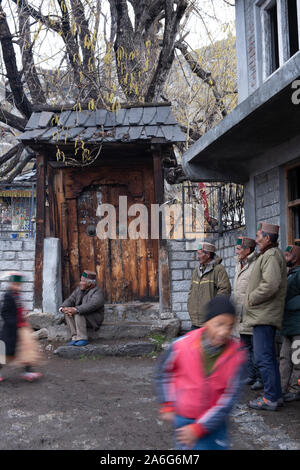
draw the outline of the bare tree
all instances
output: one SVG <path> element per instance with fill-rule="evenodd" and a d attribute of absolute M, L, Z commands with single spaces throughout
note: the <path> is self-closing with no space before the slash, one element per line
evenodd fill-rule
<path fill-rule="evenodd" d="M 23 131 L 34 109 L 42 106 L 67 103 L 81 107 L 115 109 L 121 101 L 130 103 L 160 101 L 164 99 L 164 89 L 175 60 L 175 49 L 180 50 L 194 72 L 204 81 L 194 57 L 188 51 L 183 30 L 188 17 L 192 14 L 197 0 L 55 0 L 46 3 L 41 0 L 3 0 L 0 4 L 0 41 L 2 53 L 2 74 L 6 91 L 6 100 L 0 103 L 0 120 L 4 125 L 4 129 L 13 128 L 14 132 Z M 20 153 L 20 143 L 0 157 L 0 177 L 8 178 L 8 167 L 19 173 L 24 167 L 24 162 L 27 157 Z M 217 104 L 223 115 L 227 112 L 216 81 L 213 87 Z M 197 134 L 197 130 L 187 129 L 187 132 Z M 214 79 L 210 76 L 208 84 Z M 49 48 L 48 57 L 45 56 Z"/>

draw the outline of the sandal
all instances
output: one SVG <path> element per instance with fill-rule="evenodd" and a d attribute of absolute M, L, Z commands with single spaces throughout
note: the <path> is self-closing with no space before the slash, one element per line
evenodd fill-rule
<path fill-rule="evenodd" d="M 264 397 L 260 397 L 255 400 L 249 401 L 248 405 L 249 407 L 254 409 L 261 410 L 276 411 L 278 408 L 278 404 L 276 400 L 276 402 L 272 402 Z"/>

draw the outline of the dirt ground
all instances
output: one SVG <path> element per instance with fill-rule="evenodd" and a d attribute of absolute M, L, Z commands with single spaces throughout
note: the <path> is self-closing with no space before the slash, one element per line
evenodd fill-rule
<path fill-rule="evenodd" d="M 61 359 L 48 352 L 48 361 L 41 369 L 44 375 L 37 383 L 24 383 L 19 377 L 17 371 L 6 368 L 4 382 L 0 384 L 1 396 L 0 421 L 0 449 L 69 450 L 173 450 L 173 440 L 171 428 L 160 420 L 157 413 L 157 406 L 152 381 L 153 371 L 157 358 L 106 357 L 83 359 Z M 247 391 L 243 395 L 233 417 L 231 427 L 232 449 L 276 449 L 300 447 L 300 402 L 294 403 L 275 413 L 249 411 L 246 404 L 248 399 L 256 396 L 254 392 Z"/>

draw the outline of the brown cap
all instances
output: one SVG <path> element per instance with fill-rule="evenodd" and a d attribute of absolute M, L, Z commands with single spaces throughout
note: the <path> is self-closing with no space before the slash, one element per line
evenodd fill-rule
<path fill-rule="evenodd" d="M 202 250 L 215 253 L 216 251 L 216 246 L 210 243 L 205 242 L 201 242 L 198 247 L 198 250 Z"/>
<path fill-rule="evenodd" d="M 83 270 L 85 271 L 83 272 L 82 277 L 84 277 L 84 278 L 92 280 L 96 280 L 96 272 L 91 271 L 87 270 Z"/>
<path fill-rule="evenodd" d="M 256 243 L 254 239 L 247 237 L 239 237 L 236 242 L 236 245 L 242 246 L 244 248 L 254 248 L 256 245 Z"/>
<path fill-rule="evenodd" d="M 271 224 L 264 222 L 260 222 L 259 224 L 258 222 L 257 230 L 272 234 L 278 234 L 279 232 L 279 228 L 281 228 L 277 225 Z"/>

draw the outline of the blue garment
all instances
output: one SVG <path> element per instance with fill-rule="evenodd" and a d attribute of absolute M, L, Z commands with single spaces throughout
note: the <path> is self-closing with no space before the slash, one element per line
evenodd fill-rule
<path fill-rule="evenodd" d="M 178 450 L 228 450 L 229 446 L 228 437 L 227 426 L 226 422 L 222 422 L 224 423 L 216 430 L 198 439 L 195 444 L 193 448 L 188 448 L 176 441 L 176 436 L 175 439 L 175 448 Z M 175 418 L 175 429 L 181 428 L 186 425 L 195 423 L 195 420 L 176 415 Z"/>
<path fill-rule="evenodd" d="M 268 325 L 258 325 L 253 327 L 253 338 L 254 360 L 259 369 L 264 386 L 264 397 L 269 400 L 276 401 L 282 397 L 281 381 L 278 362 L 276 356 L 275 341 L 276 327 Z"/>
<path fill-rule="evenodd" d="M 248 377 L 254 381 L 260 380 L 261 381 L 259 370 L 254 361 L 253 342 L 253 335 L 249 334 L 240 334 L 240 339 L 244 342 L 247 349 L 248 356 L 247 367 L 248 373 Z"/>

